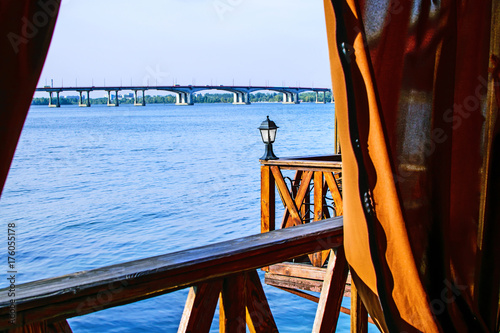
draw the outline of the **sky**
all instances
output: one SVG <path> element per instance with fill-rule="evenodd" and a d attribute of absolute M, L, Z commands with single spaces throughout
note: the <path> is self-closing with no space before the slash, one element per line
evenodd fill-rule
<path fill-rule="evenodd" d="M 220 85 L 258 85 L 331 87 L 324 13 L 323 0 L 103 0 L 63 0 L 46 62 L 38 86 L 50 85 L 52 79 L 54 86 L 127 85 L 169 85 L 173 84 Z"/>

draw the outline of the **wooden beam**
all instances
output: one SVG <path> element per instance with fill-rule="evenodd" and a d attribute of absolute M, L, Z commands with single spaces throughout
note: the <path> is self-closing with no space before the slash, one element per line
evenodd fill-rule
<path fill-rule="evenodd" d="M 54 322 L 50 323 L 47 325 L 49 333 L 72 333 L 72 330 L 69 324 L 66 320 L 61 320 L 63 321 Z"/>
<path fill-rule="evenodd" d="M 312 332 L 315 333 L 331 333 L 335 332 L 341 307 L 342 297 L 348 273 L 348 267 L 343 246 L 337 249 L 337 253 L 336 257 L 332 249 L 326 274 L 320 297 Z"/>
<path fill-rule="evenodd" d="M 341 170 L 342 166 L 340 155 L 335 156 L 331 156 L 309 157 L 303 157 L 281 158 L 277 160 L 271 160 L 261 161 L 262 165 L 272 166 L 287 167 L 295 169 L 299 169 L 304 170 L 304 168 L 323 168 L 331 170 L 334 169 Z"/>
<path fill-rule="evenodd" d="M 353 282 L 351 284 L 351 333 L 367 333 L 368 331 L 367 322 L 368 324 L 368 314 L 366 309 L 363 304 L 358 292 Z"/>
<path fill-rule="evenodd" d="M 219 313 L 219 333 L 246 333 L 246 297 L 245 286 L 246 274 L 242 273 L 237 273 L 239 274 L 232 275 L 225 278 L 220 296 Z"/>
<path fill-rule="evenodd" d="M 343 203 L 341 194 L 337 184 L 334 177 L 331 173 L 325 173 L 325 179 L 332 195 L 332 197 L 335 203 L 337 216 L 343 215 Z"/>
<path fill-rule="evenodd" d="M 324 191 L 323 184 L 323 172 L 314 172 L 314 221 L 319 221 L 324 218 L 323 195 Z M 329 250 L 321 251 L 309 255 L 309 258 L 313 266 L 318 267 L 322 267 L 328 258 Z"/>
<path fill-rule="evenodd" d="M 297 197 L 297 191 L 294 186 L 296 186 L 300 187 L 300 181 L 302 178 L 303 171 L 301 170 L 296 170 L 293 181 L 292 182 L 292 192 L 295 198 Z M 287 225 L 291 225 L 290 221 L 290 212 L 286 209 L 285 209 L 282 220 L 281 224 L 281 228 L 286 228 Z M 280 198 L 281 196 L 281 191 L 280 193 Z"/>
<path fill-rule="evenodd" d="M 265 278 L 265 283 L 272 286 L 303 290 L 315 292 L 321 292 L 323 284 L 323 281 L 317 280 L 279 275 L 274 274 L 270 273 L 266 273 Z"/>
<path fill-rule="evenodd" d="M 275 183 L 274 178 L 268 166 L 261 166 L 261 233 L 272 231 L 270 230 L 275 230 Z"/>
<path fill-rule="evenodd" d="M 310 179 L 305 179 L 305 177 L 302 178 L 301 183 L 302 186 L 299 189 L 303 188 L 304 194 L 302 195 L 303 199 L 297 203 L 297 199 L 296 202 L 297 206 L 300 207 L 300 210 L 303 222 L 304 223 L 311 220 L 311 212 L 310 208 L 311 202 L 310 186 L 311 180 L 315 172 L 311 171 L 304 171 L 305 175 L 310 175 Z"/>
<path fill-rule="evenodd" d="M 291 192 L 292 192 L 294 197 L 298 196 L 297 195 L 298 189 L 300 186 L 301 180 L 303 175 L 303 171 L 301 170 L 297 170 L 295 173 L 294 178 L 292 184 Z"/>
<path fill-rule="evenodd" d="M 323 172 L 315 172 L 314 175 L 314 221 L 319 221 L 323 219 Z"/>
<path fill-rule="evenodd" d="M 188 296 L 178 330 L 178 333 L 185 333 L 189 332 L 198 333 L 209 332 L 217 304 L 219 294 L 222 288 L 222 278 L 214 281 L 205 283 L 201 283 L 195 286 L 191 287 Z"/>
<path fill-rule="evenodd" d="M 72 330 L 66 320 L 61 321 L 48 323 L 45 321 L 34 323 L 28 324 L 24 326 L 10 329 L 2 330 L 1 333 L 72 333 Z"/>
<path fill-rule="evenodd" d="M 308 191 L 309 185 L 313 176 L 313 171 L 305 171 L 305 172 L 298 170 L 296 173 L 296 177 L 299 176 L 301 181 L 295 197 L 295 208 L 300 207 L 302 204 Z M 281 228 L 286 228 L 295 225 L 290 217 L 290 210 L 286 208 L 284 215 Z M 302 218 L 299 223 L 302 224 Z"/>
<path fill-rule="evenodd" d="M 280 263 L 269 266 L 269 273 L 293 277 L 304 278 L 323 281 L 326 273 L 326 269 L 322 268 L 315 267 L 308 264 L 296 263 Z"/>
<path fill-rule="evenodd" d="M 297 206 L 295 202 L 292 198 L 281 173 L 279 167 L 275 166 L 271 166 L 270 168 L 275 179 L 276 185 L 284 203 L 286 207 L 290 213 L 292 225 L 298 225 L 303 224 Z"/>
<path fill-rule="evenodd" d="M 343 157 L 339 154 L 334 154 L 332 155 L 317 155 L 299 156 L 283 157 L 278 160 L 261 160 L 260 162 L 263 164 L 271 163 L 276 162 L 287 163 L 290 161 L 294 161 L 305 162 L 309 161 L 330 162 L 341 162 Z"/>
<path fill-rule="evenodd" d="M 336 173 L 341 172 L 341 168 L 336 168 L 320 167 L 316 167 L 310 166 L 312 167 L 304 166 L 279 166 L 280 170 L 295 170 L 299 169 L 303 171 L 310 171 L 317 172 L 315 171 L 328 172 L 332 172 Z"/>
<path fill-rule="evenodd" d="M 46 320 L 57 321 L 160 295 L 224 276 L 273 264 L 316 251 L 341 246 L 343 237 L 343 221 L 341 217 L 237 239 L 164 255 L 153 257 L 38 281 L 16 285 L 17 325 L 21 326 Z M 8 288 L 2 288 L 0 292 L 0 330 L 14 328 L 8 322 L 11 301 L 7 295 Z"/>
<path fill-rule="evenodd" d="M 247 277 L 246 282 L 246 320 L 250 333 L 255 333 L 259 332 L 266 333 L 271 333 L 278 332 L 277 326 L 275 322 L 272 314 L 259 277 L 256 271 L 254 270 L 246 273 Z"/>
<path fill-rule="evenodd" d="M 297 198 L 296 202 L 297 204 L 297 200 L 299 205 L 301 204 L 305 197 L 308 191 L 309 187 L 311 181 L 313 176 L 313 172 L 311 171 L 304 171 L 301 180 L 301 185 L 298 190 L 297 193 Z"/>

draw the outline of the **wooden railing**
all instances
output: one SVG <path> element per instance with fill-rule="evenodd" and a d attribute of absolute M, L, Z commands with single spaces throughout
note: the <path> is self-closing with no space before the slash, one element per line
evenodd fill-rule
<path fill-rule="evenodd" d="M 320 221 L 335 216 L 343 216 L 342 183 L 342 163 L 340 155 L 281 158 L 277 160 L 261 160 L 261 232 L 266 233 L 276 229 L 276 204 L 275 192 L 279 194 L 284 207 L 280 228 L 283 229 L 298 225 Z M 341 311 L 351 315 L 353 332 L 366 332 L 368 319 L 366 312 L 349 275 L 341 275 L 333 277 L 328 273 L 332 271 L 330 265 L 333 260 L 335 265 L 347 265 L 344 254 L 333 257 L 329 251 L 320 251 L 300 258 L 265 267 L 265 283 L 319 303 L 321 309 L 321 299 L 308 292 L 324 292 L 324 286 L 333 284 L 341 285 L 345 296 L 351 297 L 351 309 L 340 307 Z M 327 268 L 326 261 L 330 261 Z"/>
<path fill-rule="evenodd" d="M 342 281 L 347 274 L 347 266 L 344 259 L 342 242 L 343 236 L 343 221 L 341 216 L 323 221 L 307 224 L 178 252 L 71 274 L 59 277 L 32 282 L 16 286 L 14 312 L 7 288 L 0 290 L 0 332 L 72 332 L 65 319 L 165 294 L 183 288 L 191 287 L 178 332 L 208 332 L 220 295 L 220 332 L 245 332 L 247 324 L 251 332 L 278 332 L 259 279 L 255 269 L 322 250 L 337 249 L 337 256 L 330 260 L 314 326 L 314 332 L 331 332 L 335 330 L 344 286 L 330 281 Z"/>
<path fill-rule="evenodd" d="M 276 229 L 276 220 L 275 193 L 277 189 L 285 208 L 280 228 L 285 228 L 331 217 L 343 215 L 343 207 L 341 189 L 341 180 L 342 164 L 340 155 L 332 155 L 330 156 L 323 156 L 292 158 L 284 158 L 277 160 L 261 161 L 261 232 L 267 232 Z M 313 266 L 322 267 L 327 259 L 328 251 L 308 255 Z M 296 171 L 292 178 L 283 175 L 286 170 Z M 328 199 L 332 202 L 327 203 Z"/>
<path fill-rule="evenodd" d="M 281 228 L 302 224 L 307 222 L 321 220 L 332 215 L 328 207 L 332 208 L 334 216 L 343 215 L 341 188 L 341 181 L 342 163 L 339 155 L 328 156 L 285 158 L 277 160 L 261 161 L 261 205 L 262 209 L 261 232 L 275 230 L 275 190 L 277 189 L 285 206 L 285 213 L 282 220 Z M 293 170 L 295 174 L 292 179 L 283 175 L 283 170 Z M 332 207 L 328 206 L 326 199 L 327 192 L 331 195 Z M 311 203 L 311 193 L 314 198 Z M 289 179 L 289 186 L 285 181 Z M 313 184 L 313 193 L 310 189 Z"/>

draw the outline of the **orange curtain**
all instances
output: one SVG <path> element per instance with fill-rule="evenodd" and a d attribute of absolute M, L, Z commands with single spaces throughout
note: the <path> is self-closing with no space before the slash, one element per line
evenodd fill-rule
<path fill-rule="evenodd" d="M 20 134 L 46 57 L 53 32 L 60 5 L 60 0 L 33 0 L 29 1 L 9 0 L 1 0 L 0 5 L 0 29 L 2 38 L 0 38 L 0 162 L 0 196 L 3 189 Z"/>
<path fill-rule="evenodd" d="M 336 114 L 338 123 L 343 163 L 344 229 L 346 254 L 353 279 L 370 314 L 380 329 L 386 332 L 497 332 L 499 328 L 500 230 L 500 122 L 497 117 L 500 100 L 500 37 L 500 1 L 450 0 L 401 1 L 397 0 L 324 0 Z"/>

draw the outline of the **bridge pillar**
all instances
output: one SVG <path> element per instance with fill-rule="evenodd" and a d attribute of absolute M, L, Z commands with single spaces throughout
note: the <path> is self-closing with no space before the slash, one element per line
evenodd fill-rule
<path fill-rule="evenodd" d="M 53 99 L 52 92 L 51 90 L 49 93 L 49 107 L 60 107 L 60 92 L 58 91 L 56 91 L 56 104 L 53 103 Z"/>
<path fill-rule="evenodd" d="M 174 93 L 176 93 L 176 105 L 192 105 L 194 104 L 193 100 L 193 96 L 191 92 L 185 92 L 179 91 Z"/>
<path fill-rule="evenodd" d="M 134 105 L 137 106 L 144 106 L 146 105 L 145 98 L 145 90 L 142 90 L 142 100 L 139 104 L 138 99 L 138 90 L 134 90 L 135 97 L 134 98 Z"/>
<path fill-rule="evenodd" d="M 118 91 L 117 89 L 115 92 L 115 101 L 116 102 L 112 103 L 111 98 L 111 90 L 107 90 L 108 94 L 108 97 L 107 106 L 119 106 Z"/>
<path fill-rule="evenodd" d="M 290 92 L 284 92 L 283 95 L 283 104 L 299 104 L 299 95 L 298 93 Z"/>
<path fill-rule="evenodd" d="M 322 104 L 326 103 L 326 91 L 323 91 L 323 101 L 319 101 L 319 91 L 316 91 L 316 103 Z"/>
<path fill-rule="evenodd" d="M 79 106 L 82 107 L 89 107 L 91 106 L 90 101 L 90 92 L 91 91 L 87 90 L 87 97 L 85 103 L 83 103 L 83 101 L 82 97 L 83 91 L 78 91 L 80 96 L 79 97 Z"/>
<path fill-rule="evenodd" d="M 233 92 L 234 100 L 233 99 L 233 104 L 246 104 L 244 105 L 250 104 L 250 94 L 247 92 Z"/>

